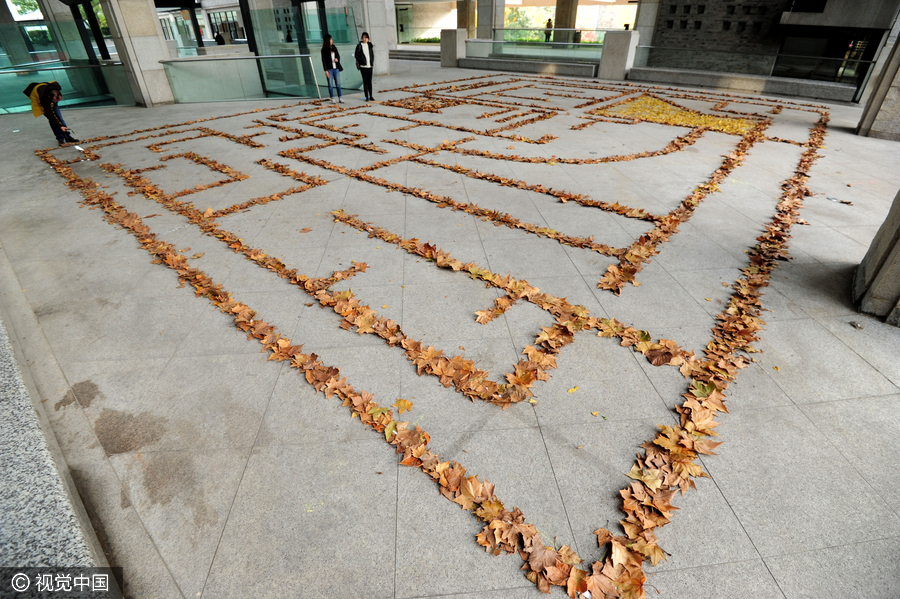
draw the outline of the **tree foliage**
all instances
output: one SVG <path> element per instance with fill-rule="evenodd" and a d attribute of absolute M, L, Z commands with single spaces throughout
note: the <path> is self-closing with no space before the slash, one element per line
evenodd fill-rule
<path fill-rule="evenodd" d="M 36 0 L 11 0 L 11 2 L 15 7 L 21 16 L 22 15 L 34 12 L 39 10 L 39 6 Z"/>

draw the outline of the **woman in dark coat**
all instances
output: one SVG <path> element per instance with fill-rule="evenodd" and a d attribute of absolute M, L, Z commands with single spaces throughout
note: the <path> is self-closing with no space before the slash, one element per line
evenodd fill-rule
<path fill-rule="evenodd" d="M 340 82 L 340 73 L 343 69 L 340 59 L 338 48 L 334 43 L 331 35 L 326 35 L 321 52 L 322 61 L 328 83 L 329 95 L 333 103 L 335 103 L 334 92 L 334 88 L 336 85 L 338 97 L 336 102 L 343 103 Z"/>
<path fill-rule="evenodd" d="M 374 58 L 373 45 L 369 40 L 369 36 L 367 32 L 363 32 L 361 36 L 361 41 L 357 46 L 355 52 L 356 65 L 362 76 L 365 98 L 368 101 L 373 101 L 372 92 L 373 60 Z"/>

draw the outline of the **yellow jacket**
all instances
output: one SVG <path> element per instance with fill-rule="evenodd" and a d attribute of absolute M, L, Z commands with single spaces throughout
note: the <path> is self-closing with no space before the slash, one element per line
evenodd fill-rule
<path fill-rule="evenodd" d="M 47 107 L 52 107 L 46 95 L 53 89 L 61 90 L 60 85 L 55 81 L 49 81 L 51 82 L 33 83 L 28 86 L 24 92 L 31 100 L 33 116 L 37 117 L 45 115 Z M 48 119 L 51 118 L 52 110 L 46 115 Z"/>

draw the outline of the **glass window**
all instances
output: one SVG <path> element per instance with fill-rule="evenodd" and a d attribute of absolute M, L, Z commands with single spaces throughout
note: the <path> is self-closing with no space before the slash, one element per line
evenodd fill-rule
<path fill-rule="evenodd" d="M 166 40 L 175 40 L 172 32 L 170 20 L 167 18 L 161 18 L 159 20 Z"/>

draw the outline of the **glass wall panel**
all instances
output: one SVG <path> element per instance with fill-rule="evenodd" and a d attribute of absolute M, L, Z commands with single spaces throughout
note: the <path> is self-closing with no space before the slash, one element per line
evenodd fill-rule
<path fill-rule="evenodd" d="M 168 61 L 164 65 L 176 102 L 182 103 L 258 99 L 282 96 L 310 98 L 318 97 L 315 78 L 310 57 L 261 58 L 218 57 Z"/>
<path fill-rule="evenodd" d="M 259 56 L 310 54 L 311 60 L 297 63 L 292 61 L 265 60 L 260 63 L 266 91 L 273 95 L 297 95 L 307 97 L 316 96 L 304 88 L 317 79 L 321 88 L 327 90 L 327 82 L 320 57 L 324 36 L 323 24 L 334 39 L 342 58 L 344 70 L 341 74 L 342 89 L 357 91 L 362 89 L 362 75 L 355 69 L 356 26 L 352 8 L 328 8 L 323 13 L 316 2 L 302 2 L 299 8 L 290 4 L 287 0 L 270 0 L 270 8 L 257 8 L 250 11 Z M 304 90 L 301 94 L 294 90 Z"/>
<path fill-rule="evenodd" d="M 31 108 L 30 99 L 22 92 L 31 83 L 56 81 L 60 84 L 63 95 L 62 107 L 91 107 L 109 105 L 134 105 L 134 101 L 123 65 L 103 65 L 99 66 L 44 68 L 0 70 L 0 113 L 30 112 Z"/>

